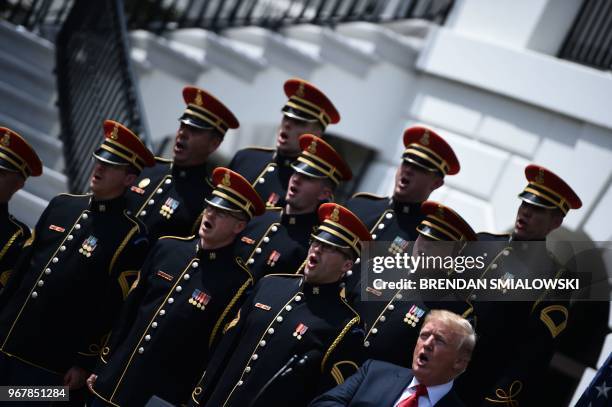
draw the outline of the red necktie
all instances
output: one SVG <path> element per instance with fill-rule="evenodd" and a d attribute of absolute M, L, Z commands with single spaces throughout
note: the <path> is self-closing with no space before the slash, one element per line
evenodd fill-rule
<path fill-rule="evenodd" d="M 426 386 L 422 385 L 423 384 L 418 384 L 415 388 L 416 392 L 411 395 L 405 399 L 400 402 L 397 407 L 418 407 L 418 400 L 420 396 L 423 396 L 428 394 Z"/>

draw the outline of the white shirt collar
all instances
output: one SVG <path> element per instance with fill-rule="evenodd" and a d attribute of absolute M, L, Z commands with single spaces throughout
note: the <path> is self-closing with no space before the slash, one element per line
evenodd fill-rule
<path fill-rule="evenodd" d="M 452 380 L 446 383 L 434 386 L 427 386 L 428 396 L 431 406 L 435 406 L 435 404 L 447 394 L 452 388 L 454 381 Z M 418 385 L 419 381 L 414 376 L 411 382 L 407 388 L 412 388 Z"/>

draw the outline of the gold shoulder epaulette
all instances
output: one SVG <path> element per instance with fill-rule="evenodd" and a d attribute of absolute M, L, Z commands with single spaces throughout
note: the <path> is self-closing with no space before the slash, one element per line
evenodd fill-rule
<path fill-rule="evenodd" d="M 184 241 L 193 239 L 195 236 L 196 235 L 192 235 L 187 237 L 176 236 L 172 236 L 168 235 L 169 236 L 163 236 L 159 237 L 159 240 L 164 239 L 171 239 L 182 240 Z"/>
<path fill-rule="evenodd" d="M 363 198 L 371 199 L 375 200 L 386 199 L 387 197 L 374 194 L 366 192 L 360 192 L 351 196 L 351 200 L 353 198 L 358 198 L 356 197 Z"/>
<path fill-rule="evenodd" d="M 255 146 L 248 146 L 243 150 L 253 150 L 269 152 L 274 152 L 275 150 L 276 149 L 271 147 Z"/>
<path fill-rule="evenodd" d="M 171 159 L 161 157 L 157 156 L 155 156 L 155 161 L 159 163 L 163 163 L 172 164 L 173 160 Z"/>

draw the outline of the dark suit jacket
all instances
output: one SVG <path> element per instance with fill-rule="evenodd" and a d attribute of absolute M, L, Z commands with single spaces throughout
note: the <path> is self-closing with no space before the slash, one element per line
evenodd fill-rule
<path fill-rule="evenodd" d="M 411 382 L 413 375 L 410 369 L 405 368 L 385 362 L 370 359 L 364 363 L 356 373 L 350 377 L 342 384 L 313 400 L 309 407 L 336 407 L 340 406 L 359 407 L 392 407 L 407 385 Z M 452 390 L 436 403 L 434 407 L 461 407 L 465 406 Z"/>

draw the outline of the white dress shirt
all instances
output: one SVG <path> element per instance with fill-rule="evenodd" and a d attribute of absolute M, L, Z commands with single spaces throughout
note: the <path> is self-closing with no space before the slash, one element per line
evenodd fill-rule
<path fill-rule="evenodd" d="M 418 407 L 434 407 L 436 403 L 446 395 L 452 388 L 454 381 L 451 381 L 440 385 L 432 386 L 427 386 L 428 395 L 419 397 L 418 403 Z M 416 392 L 416 387 L 419 383 L 417 379 L 414 376 L 410 383 L 404 390 L 397 401 L 394 403 L 393 407 L 397 407 L 400 402 Z"/>

